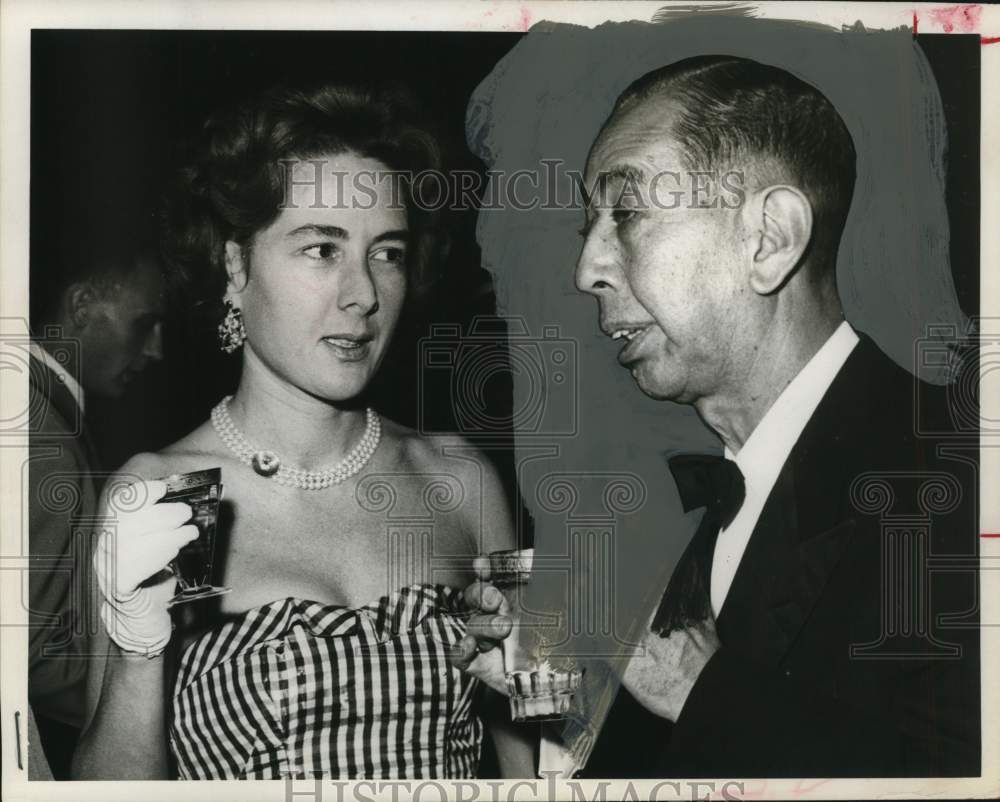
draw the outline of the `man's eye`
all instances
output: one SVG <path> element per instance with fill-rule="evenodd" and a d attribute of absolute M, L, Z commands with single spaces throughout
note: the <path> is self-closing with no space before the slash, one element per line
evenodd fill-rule
<path fill-rule="evenodd" d="M 577 232 L 581 237 L 586 238 L 589 234 L 594 224 L 594 218 L 588 218 L 582 227 Z"/>
<path fill-rule="evenodd" d="M 370 258 L 375 261 L 381 261 L 401 265 L 405 263 L 406 257 L 406 252 L 404 248 L 398 247 L 388 247 L 379 249 L 371 253 Z"/>
<path fill-rule="evenodd" d="M 634 217 L 637 211 L 629 209 L 620 208 L 612 211 L 611 217 L 618 226 L 631 221 Z"/>
<path fill-rule="evenodd" d="M 302 253 L 312 259 L 321 260 L 328 260 L 334 258 L 339 254 L 340 250 L 336 244 L 327 242 L 311 246 L 303 249 Z"/>

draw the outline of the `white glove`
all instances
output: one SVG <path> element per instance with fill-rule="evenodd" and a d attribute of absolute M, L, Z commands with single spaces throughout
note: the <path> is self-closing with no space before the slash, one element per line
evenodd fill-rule
<path fill-rule="evenodd" d="M 162 480 L 135 483 L 111 489 L 107 496 L 102 513 L 103 524 L 93 558 L 95 573 L 104 601 L 101 606 L 101 618 L 111 639 L 125 651 L 142 654 L 149 658 L 159 655 L 169 642 L 172 632 L 172 623 L 167 604 L 176 587 L 176 578 L 171 575 L 156 583 L 144 582 L 161 572 L 184 545 L 198 537 L 198 528 L 192 524 L 184 525 L 193 515 L 190 506 L 182 502 L 156 503 L 166 492 L 166 485 Z"/>

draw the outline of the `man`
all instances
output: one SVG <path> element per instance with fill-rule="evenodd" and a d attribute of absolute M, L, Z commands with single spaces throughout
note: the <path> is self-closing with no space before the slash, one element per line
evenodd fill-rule
<path fill-rule="evenodd" d="M 29 696 L 46 756 L 56 779 L 68 778 L 69 762 L 83 715 L 87 644 L 86 616 L 82 608 L 89 557 L 85 526 L 76 532 L 73 524 L 96 514 L 101 460 L 83 422 L 87 396 L 119 397 L 138 374 L 162 356 L 162 319 L 164 312 L 164 278 L 157 262 L 131 232 L 121 228 L 81 226 L 75 235 L 65 235 L 61 245 L 50 247 L 40 241 L 33 242 L 32 289 L 32 327 L 37 337 L 30 343 L 30 383 L 29 541 L 32 566 L 29 576 Z"/>
<path fill-rule="evenodd" d="M 588 155 L 586 184 L 605 189 L 590 203 L 576 276 L 578 288 L 598 299 L 602 332 L 624 342 L 618 360 L 650 397 L 692 405 L 725 445 L 725 458 L 671 460 L 685 509 L 708 508 L 622 680 L 624 684 L 585 769 L 588 776 L 861 776 L 978 775 L 980 768 L 977 584 L 974 571 L 929 572 L 923 560 L 928 553 L 951 559 L 976 555 L 976 456 L 953 459 L 916 433 L 915 407 L 942 425 L 949 419 L 942 392 L 915 382 L 845 321 L 836 287 L 836 255 L 855 185 L 855 154 L 850 134 L 836 110 L 818 90 L 780 69 L 741 58 L 710 56 L 684 60 L 643 76 L 623 93 Z M 486 678 L 495 668 L 491 647 L 508 629 L 502 617 L 474 619 L 455 659 Z M 496 594 L 477 584 L 465 596 L 486 612 L 497 610 Z M 905 536 L 882 528 L 883 514 L 912 523 Z M 947 488 L 948 503 L 928 504 L 927 481 Z"/>

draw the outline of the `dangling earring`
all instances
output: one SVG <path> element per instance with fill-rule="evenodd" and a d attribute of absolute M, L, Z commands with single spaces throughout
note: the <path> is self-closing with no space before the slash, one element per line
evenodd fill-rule
<path fill-rule="evenodd" d="M 231 354 L 239 349 L 243 344 L 246 338 L 246 332 L 240 309 L 234 306 L 228 298 L 224 301 L 226 308 L 226 315 L 218 326 L 217 330 L 221 350 L 227 354 Z"/>

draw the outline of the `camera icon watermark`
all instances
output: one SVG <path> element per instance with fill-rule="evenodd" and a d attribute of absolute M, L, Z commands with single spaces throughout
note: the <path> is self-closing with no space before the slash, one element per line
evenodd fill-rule
<path fill-rule="evenodd" d="M 914 393 L 914 418 L 916 434 L 925 437 L 946 437 L 950 439 L 978 439 L 981 435 L 1000 435 L 1000 418 L 990 416 L 990 410 L 981 406 L 981 393 L 984 383 L 997 380 L 1000 368 L 1000 321 L 990 318 L 974 318 L 963 331 L 954 325 L 928 326 L 926 334 L 915 342 L 915 372 L 936 371 L 945 378 L 946 409 L 941 409 L 939 404 L 929 400 L 929 394 L 918 388 Z"/>
<path fill-rule="evenodd" d="M 560 337 L 558 326 L 543 326 L 540 336 L 531 336 L 525 320 L 517 317 L 499 319 L 476 317 L 464 334 L 458 324 L 433 325 L 430 336 L 419 340 L 418 430 L 425 434 L 435 432 L 433 412 L 440 401 L 442 382 L 446 383 L 455 428 L 459 433 L 476 437 L 543 436 L 570 437 L 578 432 L 579 375 L 577 344 L 572 340 Z M 513 404 L 508 408 L 491 403 L 495 387 L 506 387 L 513 383 Z"/>
<path fill-rule="evenodd" d="M 46 415 L 60 386 L 65 386 L 69 377 L 80 376 L 80 345 L 78 340 L 63 337 L 58 327 L 47 327 L 38 335 L 32 337 L 26 320 L 7 318 L 0 321 L 0 373 L 7 382 L 19 374 L 27 377 L 29 385 L 28 402 L 24 408 L 6 410 L 0 418 L 0 437 L 22 436 L 40 433 L 44 427 L 47 437 L 75 437 L 81 435 L 83 428 L 82 414 L 77 403 L 60 405 L 60 424 L 58 428 L 44 426 Z"/>

